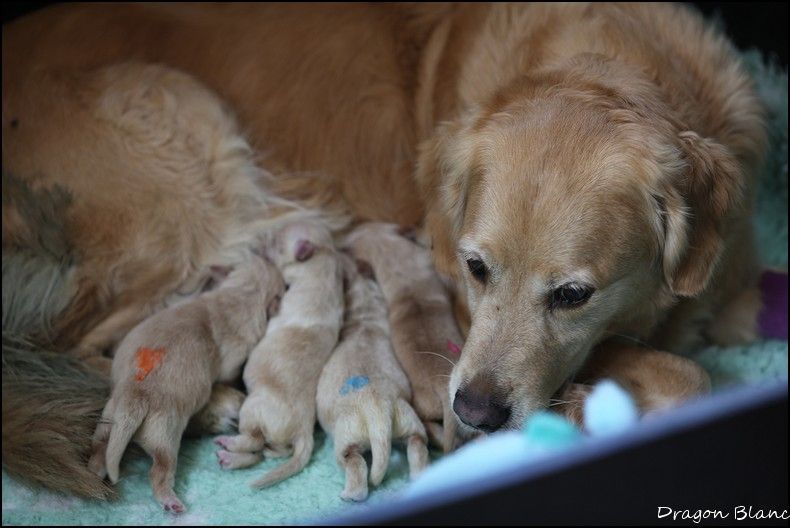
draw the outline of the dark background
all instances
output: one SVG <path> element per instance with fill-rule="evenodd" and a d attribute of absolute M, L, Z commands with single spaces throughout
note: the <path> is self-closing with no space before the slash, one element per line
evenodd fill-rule
<path fill-rule="evenodd" d="M 691 2 L 709 18 L 719 17 L 723 23 L 725 30 L 739 48 L 744 49 L 755 47 L 761 50 L 782 65 L 787 67 L 787 21 L 788 13 L 787 2 Z M 7 2 L 2 4 L 2 19 L 4 23 L 53 2 Z"/>

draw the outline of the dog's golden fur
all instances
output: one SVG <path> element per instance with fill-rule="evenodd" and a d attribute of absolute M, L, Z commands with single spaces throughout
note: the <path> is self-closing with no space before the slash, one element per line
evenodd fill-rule
<path fill-rule="evenodd" d="M 195 292 L 208 277 L 210 264 L 238 263 L 272 218 L 283 211 L 284 201 L 275 199 L 268 189 L 266 172 L 256 166 L 254 156 L 227 107 L 211 92 L 189 75 L 161 66 L 125 62 L 87 73 L 40 72 L 17 85 L 22 91 L 3 99 L 5 104 L 22 103 L 26 111 L 15 118 L 14 133 L 3 137 L 3 170 L 35 189 L 60 187 L 70 195 L 70 202 L 60 221 L 76 262 L 70 279 L 75 295 L 56 325 L 56 345 L 72 349 L 80 357 L 94 356 L 119 341 L 131 327 L 162 305 L 170 294 Z M 25 247 L 37 236 L 35 220 L 18 211 L 12 196 L 8 205 L 3 207 L 3 248 Z M 33 84 L 43 89 L 31 92 Z"/>
<path fill-rule="evenodd" d="M 508 427 L 541 404 L 584 364 L 592 348 L 624 335 L 674 352 L 691 346 L 706 334 L 722 342 L 753 335 L 755 266 L 749 218 L 754 177 L 763 145 L 762 109 L 731 44 L 685 6 L 661 4 L 464 4 L 312 5 L 145 5 L 59 5 L 8 25 L 3 32 L 3 169 L 32 186 L 61 185 L 73 193 L 73 243 L 86 254 L 110 258 L 97 271 L 114 269 L 119 218 L 152 254 L 161 255 L 166 241 L 141 233 L 141 210 L 119 204 L 121 215 L 112 206 L 120 193 L 156 183 L 159 174 L 139 171 L 142 153 L 120 152 L 103 133 L 113 127 L 96 121 L 94 108 L 102 90 L 76 73 L 132 59 L 164 63 L 196 76 L 234 109 L 256 148 L 268 153 L 271 169 L 321 173 L 301 190 L 334 192 L 360 218 L 425 224 L 432 238 L 436 266 L 453 280 L 471 310 L 469 336 L 451 382 L 451 394 L 484 375 L 491 393 L 512 409 Z M 569 311 L 547 311 L 545 302 L 553 286 L 573 279 L 597 288 L 587 304 Z M 158 260 L 129 294 L 138 303 L 179 282 L 156 275 L 183 277 L 185 266 Z M 211 201 L 195 203 L 172 189 L 158 187 L 161 219 L 185 226 L 182 215 L 203 214 Z M 4 207 L 3 244 L 20 246 L 35 228 Z M 83 334 L 99 324 L 92 313 L 77 310 L 68 323 Z M 465 266 L 471 255 L 485 263 L 490 283 L 476 283 Z M 102 164 L 120 159 L 133 172 L 111 180 Z M 101 298 L 109 278 L 99 273 L 91 299 Z M 716 322 L 719 318 L 742 322 L 737 333 Z M 104 304 L 86 301 L 85 306 L 110 314 Z M 87 148 L 99 161 L 88 163 Z"/>

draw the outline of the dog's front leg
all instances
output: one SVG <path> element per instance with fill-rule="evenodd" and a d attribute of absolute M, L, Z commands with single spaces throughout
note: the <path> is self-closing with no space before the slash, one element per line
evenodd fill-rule
<path fill-rule="evenodd" d="M 674 407 L 687 400 L 710 392 L 710 379 L 706 371 L 692 360 L 667 352 L 615 342 L 605 342 L 596 349 L 586 365 L 576 377 L 575 382 L 565 387 L 558 397 L 558 401 L 564 402 L 558 410 L 577 423 L 581 423 L 583 403 L 591 389 L 591 385 L 600 380 L 606 378 L 614 380 L 630 393 L 642 413 L 647 414 L 657 412 Z"/>

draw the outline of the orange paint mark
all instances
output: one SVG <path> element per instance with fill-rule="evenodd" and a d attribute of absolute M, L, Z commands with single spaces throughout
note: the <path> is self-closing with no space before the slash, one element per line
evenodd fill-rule
<path fill-rule="evenodd" d="M 162 360 L 165 354 L 165 349 L 154 349 L 145 347 L 141 347 L 136 351 L 137 371 L 135 377 L 135 381 L 142 381 Z"/>

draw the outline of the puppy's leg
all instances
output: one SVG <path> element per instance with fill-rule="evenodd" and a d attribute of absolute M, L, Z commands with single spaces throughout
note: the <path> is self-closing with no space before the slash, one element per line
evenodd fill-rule
<path fill-rule="evenodd" d="M 188 417 L 177 416 L 162 414 L 150 414 L 143 425 L 141 437 L 139 443 L 153 460 L 153 464 L 149 473 L 150 480 L 156 500 L 162 505 L 165 511 L 178 514 L 185 512 L 186 508 L 173 490 L 177 463 L 178 452 L 182 435 L 187 425 Z"/>
<path fill-rule="evenodd" d="M 224 469 L 236 469 L 248 467 L 261 461 L 263 457 L 261 453 L 265 446 L 265 439 L 259 428 L 245 430 L 241 434 L 233 436 L 220 436 L 215 439 L 215 443 L 223 448 L 216 453 L 220 466 Z"/>
<path fill-rule="evenodd" d="M 338 416 L 334 428 L 335 455 L 338 463 L 345 471 L 346 480 L 344 489 L 340 494 L 341 499 L 348 501 L 364 501 L 368 495 L 368 467 L 362 454 L 363 450 L 360 445 L 351 439 L 365 436 L 365 430 L 361 417 L 355 413 Z"/>
<path fill-rule="evenodd" d="M 357 502 L 364 501 L 368 495 L 368 468 L 365 460 L 358 445 L 354 444 L 344 447 L 336 443 L 336 457 L 339 465 L 344 468 L 346 477 L 344 490 L 340 494 L 341 499 L 348 501 L 353 501 Z"/>
<path fill-rule="evenodd" d="M 218 434 L 229 433 L 237 428 L 240 408 L 246 396 L 240 391 L 224 384 L 215 384 L 212 388 L 211 396 L 208 403 L 195 415 L 191 419 L 187 428 L 187 435 L 196 436 L 206 434 Z"/>
<path fill-rule="evenodd" d="M 91 454 L 88 464 L 88 469 L 103 479 L 107 476 L 105 457 L 107 444 L 112 426 L 115 405 L 114 400 L 110 397 L 104 409 L 100 420 L 97 426 L 92 439 Z"/>
<path fill-rule="evenodd" d="M 247 431 L 235 436 L 220 436 L 216 438 L 214 442 L 218 445 L 229 451 L 239 453 L 245 453 L 258 452 L 262 451 L 265 445 L 265 439 L 259 430 Z"/>
<path fill-rule="evenodd" d="M 710 379 L 706 371 L 692 360 L 666 352 L 608 342 L 596 351 L 588 364 L 576 379 L 584 383 L 592 383 L 603 378 L 612 378 L 629 391 L 642 412 L 660 411 L 677 405 L 688 399 L 710 392 Z"/>
<path fill-rule="evenodd" d="M 414 410 L 405 400 L 400 399 L 396 402 L 395 413 L 395 433 L 397 437 L 406 439 L 407 445 L 407 456 L 409 464 L 411 478 L 416 477 L 428 464 L 428 459 L 427 438 L 425 428 Z"/>
<path fill-rule="evenodd" d="M 240 469 L 252 466 L 260 462 L 263 458 L 262 453 L 245 453 L 231 452 L 223 449 L 216 451 L 216 454 L 219 464 L 222 469 Z"/>

